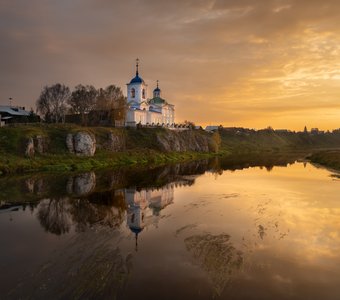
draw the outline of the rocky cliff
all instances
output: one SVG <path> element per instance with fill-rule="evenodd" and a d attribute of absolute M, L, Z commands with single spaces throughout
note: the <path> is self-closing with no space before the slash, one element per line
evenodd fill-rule
<path fill-rule="evenodd" d="M 175 131 L 167 131 L 156 134 L 157 142 L 159 143 L 159 147 L 162 151 L 169 152 L 173 151 L 180 152 L 192 151 L 195 152 L 208 152 L 210 151 L 215 152 L 216 148 L 215 142 L 213 140 L 211 134 L 205 134 L 199 131 L 186 130 L 188 131 L 177 132 Z"/>
<path fill-rule="evenodd" d="M 71 128 L 68 130 L 65 128 L 58 132 L 58 136 L 54 131 L 45 130 L 42 135 L 25 136 L 24 148 L 22 152 L 28 157 L 32 157 L 38 154 L 57 154 L 68 153 L 79 156 L 94 156 L 98 151 L 115 152 L 130 151 L 144 149 L 148 149 L 163 152 L 216 152 L 219 146 L 212 134 L 207 133 L 203 131 L 194 130 L 176 131 L 164 129 L 122 129 L 100 128 Z"/>

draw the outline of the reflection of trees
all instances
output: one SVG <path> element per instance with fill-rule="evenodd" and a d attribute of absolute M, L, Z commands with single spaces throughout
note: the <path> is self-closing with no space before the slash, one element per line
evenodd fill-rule
<path fill-rule="evenodd" d="M 124 193 L 121 191 L 114 191 L 93 193 L 85 198 L 71 199 L 73 198 L 53 198 L 42 200 L 38 207 L 38 212 L 37 216 L 41 224 L 45 229 L 45 230 L 58 235 L 66 233 L 69 231 L 72 221 L 75 226 L 77 231 L 84 231 L 88 228 L 96 225 L 114 228 L 119 227 L 123 221 L 126 208 Z"/>
<path fill-rule="evenodd" d="M 272 170 L 274 166 L 286 166 L 289 164 L 294 163 L 297 159 L 301 157 L 301 154 L 291 153 L 292 152 L 269 153 L 265 152 L 263 153 L 245 153 L 237 155 L 238 154 L 227 156 L 220 158 L 220 164 L 219 168 L 221 168 L 224 170 L 237 170 L 252 167 L 265 167 L 268 171 Z"/>
<path fill-rule="evenodd" d="M 115 227 L 119 227 L 123 221 L 125 208 L 126 206 L 124 198 L 124 194 L 118 191 L 113 191 L 98 193 L 94 193 L 86 198 L 79 199 L 75 199 L 72 203 L 70 210 L 70 214 L 72 215 L 72 220 L 75 222 L 77 231 L 84 231 L 88 227 L 95 225 L 107 226 L 112 228 Z"/>
<path fill-rule="evenodd" d="M 206 234 L 201 235 L 195 235 L 185 239 L 185 243 L 188 250 L 201 267 L 207 272 L 217 295 L 221 295 L 225 287 L 231 280 L 234 273 L 239 270 L 243 263 L 243 253 L 235 248 L 230 240 L 230 236 L 225 234 L 216 235 Z"/>
<path fill-rule="evenodd" d="M 68 232 L 70 228 L 70 221 L 68 213 L 68 202 L 67 198 L 61 198 L 59 199 L 55 198 L 52 198 L 41 201 L 38 207 L 38 213 L 37 215 L 41 225 L 47 231 L 59 235 L 63 234 Z"/>

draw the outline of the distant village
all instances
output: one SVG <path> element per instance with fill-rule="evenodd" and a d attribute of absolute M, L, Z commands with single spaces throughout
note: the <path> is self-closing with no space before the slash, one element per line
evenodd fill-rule
<path fill-rule="evenodd" d="M 98 89 L 89 85 L 77 85 L 72 92 L 67 86 L 60 84 L 44 87 L 36 103 L 36 110 L 31 109 L 27 111 L 25 107 L 13 105 L 13 99 L 9 97 L 9 105 L 0 105 L 0 127 L 9 126 L 16 124 L 37 123 L 70 123 L 87 126 L 140 127 L 156 128 L 161 127 L 179 131 L 184 130 L 204 130 L 208 132 L 212 132 L 223 130 L 236 134 L 243 135 L 251 134 L 255 132 L 273 132 L 285 134 L 294 133 L 301 133 L 315 135 L 320 135 L 334 133 L 340 133 L 340 129 L 336 129 L 331 132 L 319 130 L 318 128 L 312 128 L 309 132 L 306 127 L 301 131 L 296 132 L 285 129 L 273 129 L 270 127 L 258 130 L 238 127 L 224 127 L 221 125 L 209 125 L 204 128 L 196 124 L 192 121 L 185 121 L 182 123 L 175 123 L 175 106 L 162 97 L 162 93 L 158 79 L 151 98 L 147 96 L 147 88 L 148 86 L 139 74 L 139 61 L 137 58 L 136 63 L 136 72 L 134 76 L 127 85 L 127 97 L 125 97 L 120 87 L 113 85 L 103 88 Z"/>

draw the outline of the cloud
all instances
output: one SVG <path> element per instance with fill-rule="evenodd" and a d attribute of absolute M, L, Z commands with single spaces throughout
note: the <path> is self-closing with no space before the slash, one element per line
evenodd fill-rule
<path fill-rule="evenodd" d="M 151 91 L 156 79 L 160 80 L 164 96 L 176 104 L 178 121 L 189 119 L 205 124 L 218 122 L 224 124 L 234 122 L 245 125 L 254 122 L 252 127 L 257 127 L 266 122 L 274 125 L 280 112 L 288 120 L 290 112 L 308 108 L 308 115 L 301 118 L 300 123 L 293 117 L 297 127 L 309 121 L 313 122 L 327 102 L 329 112 L 337 109 L 340 56 L 338 17 L 340 13 L 340 2 L 333 0 L 318 1 L 314 0 L 265 0 L 258 2 L 247 0 L 185 0 L 163 1 L 149 0 L 117 1 L 107 0 L 43 1 L 5 0 L 0 3 L 0 30 L 1 46 L 0 66 L 1 104 L 11 96 L 17 104 L 32 106 L 44 85 L 60 82 L 73 86 L 79 83 L 90 84 L 101 87 L 114 83 L 124 88 L 134 71 L 134 58 L 141 58 L 141 74 L 148 83 Z M 328 128 L 336 123 L 323 120 L 318 126 Z M 275 118 L 268 115 L 269 110 Z"/>

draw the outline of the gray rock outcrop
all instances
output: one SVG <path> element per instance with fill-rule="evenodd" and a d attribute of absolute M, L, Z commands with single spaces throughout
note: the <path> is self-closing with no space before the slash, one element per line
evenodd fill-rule
<path fill-rule="evenodd" d="M 156 139 L 161 151 L 169 152 L 173 151 L 180 152 L 192 151 L 197 152 L 209 152 L 211 149 L 210 144 L 211 146 L 212 141 L 210 136 L 201 134 L 202 133 L 197 133 L 193 131 L 187 130 L 188 131 L 179 132 L 169 131 L 157 134 Z"/>
<path fill-rule="evenodd" d="M 69 152 L 74 153 L 77 155 L 86 156 L 93 156 L 96 150 L 96 138 L 89 133 L 85 132 L 78 132 L 74 134 L 69 133 L 66 138 L 66 145 L 69 151 Z"/>
<path fill-rule="evenodd" d="M 31 137 L 30 137 L 26 140 L 24 152 L 26 157 L 33 157 L 36 153 L 41 154 L 47 152 L 48 146 L 48 138 L 38 135 L 39 136 Z"/>
<path fill-rule="evenodd" d="M 42 154 L 46 152 L 48 147 L 48 143 L 47 138 L 39 135 L 35 137 L 34 140 L 35 151 L 40 154 Z"/>

